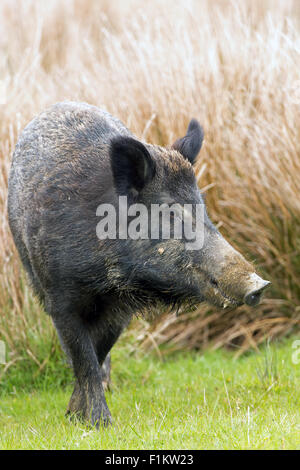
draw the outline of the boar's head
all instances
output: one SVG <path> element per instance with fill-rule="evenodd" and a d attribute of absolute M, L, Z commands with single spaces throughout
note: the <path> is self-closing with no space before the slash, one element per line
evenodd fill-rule
<path fill-rule="evenodd" d="M 203 139 L 203 129 L 194 118 L 190 123 L 186 135 L 177 140 L 170 149 L 142 143 L 130 137 L 119 136 L 112 140 L 110 150 L 111 165 L 117 194 L 128 198 L 128 205 L 140 204 L 146 207 L 148 212 L 148 224 L 143 236 L 118 242 L 119 260 L 128 288 L 142 299 L 158 299 L 167 304 L 199 303 L 205 301 L 221 307 L 235 307 L 245 303 L 253 307 L 259 303 L 262 293 L 269 283 L 257 275 L 252 265 L 224 239 L 207 215 L 204 199 L 198 187 L 193 165 L 201 148 Z M 173 207 L 174 211 L 169 211 L 170 219 L 170 236 L 164 237 L 162 227 L 162 214 L 154 220 L 152 209 L 159 206 L 166 208 Z M 190 240 L 185 234 L 185 226 L 189 221 L 198 241 L 191 245 Z M 151 230 L 154 221 L 158 221 L 159 233 L 154 236 Z M 175 223 L 182 227 L 182 237 L 176 236 Z M 201 219 L 197 225 L 197 205 L 200 209 Z M 128 225 L 134 220 L 129 217 Z"/>

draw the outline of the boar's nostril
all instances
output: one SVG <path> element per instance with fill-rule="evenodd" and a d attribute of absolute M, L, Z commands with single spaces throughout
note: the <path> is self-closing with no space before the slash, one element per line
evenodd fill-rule
<path fill-rule="evenodd" d="M 263 283 L 259 288 L 248 293 L 244 298 L 245 303 L 250 306 L 254 306 L 258 305 L 261 299 L 262 294 L 265 289 L 270 285 L 270 282 L 268 281 L 263 281 Z"/>

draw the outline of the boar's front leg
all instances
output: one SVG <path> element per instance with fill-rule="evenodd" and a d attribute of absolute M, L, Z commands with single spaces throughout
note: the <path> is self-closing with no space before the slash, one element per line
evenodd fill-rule
<path fill-rule="evenodd" d="M 88 421 L 94 426 L 98 427 L 101 423 L 105 426 L 111 423 L 111 416 L 105 398 L 102 382 L 102 375 L 96 352 L 89 332 L 87 327 L 71 305 L 62 307 L 60 304 L 60 309 L 51 308 L 51 315 L 59 335 L 71 359 L 75 375 L 77 380 L 75 386 L 68 408 L 68 414 L 74 414 Z"/>
<path fill-rule="evenodd" d="M 127 310 L 120 302 L 115 303 L 104 298 L 97 298 L 95 301 L 95 305 L 96 317 L 91 315 L 91 319 L 88 325 L 89 330 L 101 370 L 102 378 L 102 382 L 104 389 L 109 388 L 110 382 L 110 376 L 111 362 L 110 351 L 122 332 L 128 325 L 132 317 L 132 312 Z"/>
<path fill-rule="evenodd" d="M 105 391 L 110 388 L 111 359 L 110 350 L 118 338 L 123 329 L 122 327 L 110 329 L 106 326 L 103 321 L 97 322 L 97 325 L 93 325 L 93 328 L 89 327 L 89 333 L 93 343 L 100 369 L 103 390 Z M 81 409 L 80 400 L 82 400 L 82 395 L 80 392 L 80 387 L 77 379 L 76 381 L 74 389 L 69 405 L 68 412 L 70 413 L 77 409 Z"/>

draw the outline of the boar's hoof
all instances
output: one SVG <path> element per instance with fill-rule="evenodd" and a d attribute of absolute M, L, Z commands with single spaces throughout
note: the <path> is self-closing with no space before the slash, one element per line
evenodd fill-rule
<path fill-rule="evenodd" d="M 93 397 L 88 394 L 83 393 L 78 384 L 78 382 L 76 382 L 73 393 L 70 400 L 67 410 L 66 415 L 72 420 L 78 420 L 81 422 L 85 422 L 98 429 L 101 427 L 106 427 L 112 424 L 112 420 L 111 415 L 104 398 L 102 400 L 100 396 Z"/>
<path fill-rule="evenodd" d="M 90 413 L 86 414 L 85 419 L 90 423 L 93 428 L 94 426 L 97 430 L 101 427 L 107 427 L 111 425 L 112 424 L 112 420 L 111 415 L 108 408 L 106 404 L 107 403 L 101 403 L 92 407 Z"/>
<path fill-rule="evenodd" d="M 108 408 L 106 404 L 102 403 L 99 403 L 92 406 L 86 406 L 82 409 L 74 409 L 72 403 L 70 402 L 67 410 L 66 415 L 71 421 L 79 421 L 88 424 L 92 427 L 98 429 L 102 427 L 107 427 L 112 424 L 112 420 L 111 415 Z"/>

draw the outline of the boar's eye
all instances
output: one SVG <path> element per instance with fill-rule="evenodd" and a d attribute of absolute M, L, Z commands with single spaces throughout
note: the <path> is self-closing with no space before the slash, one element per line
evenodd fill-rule
<path fill-rule="evenodd" d="M 138 191 L 142 190 L 146 184 L 150 182 L 154 178 L 156 170 L 155 163 L 147 149 L 142 143 L 130 137 L 118 136 L 112 140 L 110 148 L 110 156 L 113 175 L 116 188 L 119 194 L 126 195 L 130 190 L 134 189 Z"/>
<path fill-rule="evenodd" d="M 203 143 L 204 133 L 203 129 L 199 123 L 196 119 L 192 119 L 188 127 L 186 135 L 175 142 L 172 147 L 173 148 L 182 154 L 185 158 L 189 160 L 191 164 L 195 164 L 194 163 Z"/>

